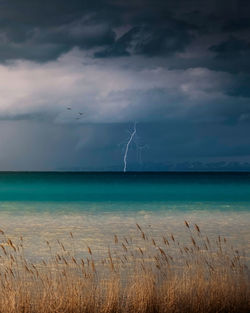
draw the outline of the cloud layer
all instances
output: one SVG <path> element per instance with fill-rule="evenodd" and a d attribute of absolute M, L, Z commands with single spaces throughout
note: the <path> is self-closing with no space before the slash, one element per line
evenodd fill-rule
<path fill-rule="evenodd" d="M 26 169 L 89 168 L 99 169 L 120 168 L 126 134 L 135 120 L 138 124 L 137 146 L 131 146 L 130 159 L 135 169 L 141 168 L 141 152 L 146 164 L 196 160 L 215 161 L 247 161 L 249 156 L 250 107 L 249 103 L 250 63 L 250 26 L 248 19 L 250 8 L 248 1 L 191 1 L 133 0 L 125 2 L 108 0 L 92 1 L 66 1 L 14 0 L 0 2 L 0 112 L 1 144 L 0 169 Z"/>

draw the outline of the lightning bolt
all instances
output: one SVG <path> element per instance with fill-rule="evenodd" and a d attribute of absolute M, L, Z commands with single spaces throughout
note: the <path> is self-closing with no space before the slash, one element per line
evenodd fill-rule
<path fill-rule="evenodd" d="M 126 145 L 126 147 L 124 155 L 124 167 L 123 171 L 125 174 L 127 167 L 127 158 L 129 147 L 136 133 L 136 121 L 134 124 L 134 129 L 130 136 L 130 137 Z"/>

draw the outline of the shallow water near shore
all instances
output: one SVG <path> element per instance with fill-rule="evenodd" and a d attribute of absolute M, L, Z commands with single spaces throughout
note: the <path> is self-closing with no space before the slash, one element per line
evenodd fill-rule
<path fill-rule="evenodd" d="M 127 174 L 119 173 L 0 173 L 0 226 L 11 239 L 16 240 L 23 236 L 26 248 L 25 253 L 28 258 L 38 260 L 49 255 L 48 248 L 45 243 L 46 239 L 51 242 L 52 249 L 56 249 L 56 239 L 62 240 L 67 247 L 72 248 L 72 242 L 68 233 L 72 232 L 74 236 L 74 249 L 76 255 L 87 251 L 87 246 L 91 246 L 96 257 L 106 254 L 108 246 L 112 246 L 114 233 L 120 236 L 137 236 L 136 222 L 140 224 L 146 232 L 150 233 L 156 241 L 173 233 L 179 240 L 187 240 L 187 235 L 184 225 L 184 220 L 198 224 L 204 234 L 214 239 L 219 235 L 226 237 L 237 247 L 244 250 L 248 259 L 250 249 L 250 174 L 242 173 L 141 173 L 131 173 Z"/>

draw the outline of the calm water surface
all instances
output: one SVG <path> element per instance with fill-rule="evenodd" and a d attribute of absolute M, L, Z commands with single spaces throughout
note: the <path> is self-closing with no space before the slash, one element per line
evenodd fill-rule
<path fill-rule="evenodd" d="M 90 244 L 97 253 L 102 253 L 112 241 L 112 236 L 116 233 L 121 235 L 132 234 L 136 236 L 135 222 L 139 223 L 157 239 L 163 234 L 174 233 L 185 241 L 186 235 L 183 225 L 184 220 L 199 224 L 204 232 L 210 236 L 215 237 L 220 234 L 228 237 L 236 244 L 248 252 L 250 239 L 250 173 L 103 173 L 0 173 L 0 227 L 14 240 L 23 235 L 28 247 L 26 252 L 28 256 L 37 257 L 46 255 L 45 239 L 55 243 L 57 238 L 63 240 L 70 245 L 69 232 L 73 231 L 77 239 L 76 250 L 83 250 Z"/>

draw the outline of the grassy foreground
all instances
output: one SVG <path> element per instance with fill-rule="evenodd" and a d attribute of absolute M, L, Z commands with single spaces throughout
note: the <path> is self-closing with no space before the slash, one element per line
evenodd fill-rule
<path fill-rule="evenodd" d="M 74 254 L 74 249 L 67 251 L 63 243 L 58 241 L 58 251 L 53 251 L 49 242 L 47 244 L 50 254 L 49 258 L 40 263 L 33 264 L 25 258 L 25 252 L 22 236 L 17 243 L 8 238 L 5 233 L 1 230 L 0 245 L 0 313 L 7 313 L 110 313 L 182 313 L 249 312 L 250 304 L 250 293 L 249 272 L 244 262 L 244 257 L 224 238 L 209 239 L 201 231 L 198 225 L 190 225 L 185 222 L 187 232 L 186 241 L 182 243 L 172 234 L 156 240 L 143 231 L 142 227 L 137 224 L 138 238 L 114 236 L 111 247 L 107 247 L 107 255 L 96 259 L 90 247 L 86 247 L 87 254 L 81 256 Z M 72 247 L 75 238 L 71 232 Z"/>

